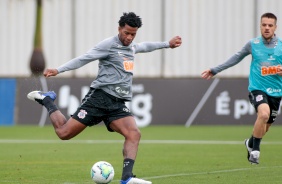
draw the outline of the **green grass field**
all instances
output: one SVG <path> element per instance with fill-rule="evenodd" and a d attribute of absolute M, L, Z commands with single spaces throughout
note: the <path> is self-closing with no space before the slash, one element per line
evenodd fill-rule
<path fill-rule="evenodd" d="M 142 136 L 137 159 L 135 163 L 134 172 L 138 177 L 150 180 L 155 184 L 252 184 L 267 184 L 282 183 L 282 160 L 281 156 L 282 148 L 282 126 L 273 126 L 263 140 L 261 147 L 260 165 L 250 165 L 246 158 L 246 151 L 243 143 L 245 138 L 248 138 L 253 128 L 249 126 L 193 126 L 189 128 L 182 126 L 151 126 L 146 128 L 141 128 Z M 42 128 L 34 126 L 17 126 L 13 127 L 0 127 L 0 183 L 80 184 L 89 184 L 94 183 L 90 177 L 90 169 L 93 164 L 98 161 L 103 160 L 110 162 L 115 168 L 115 176 L 113 184 L 118 183 L 120 178 L 122 166 L 122 145 L 123 139 L 119 134 L 107 132 L 104 126 L 100 126 L 88 128 L 75 138 L 69 141 L 62 141 L 57 138 L 51 126 Z"/>

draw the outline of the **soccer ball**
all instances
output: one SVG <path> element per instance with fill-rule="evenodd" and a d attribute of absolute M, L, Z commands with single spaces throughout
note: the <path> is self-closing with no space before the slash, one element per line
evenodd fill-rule
<path fill-rule="evenodd" d="M 90 172 L 92 180 L 97 184 L 107 184 L 111 182 L 113 180 L 114 176 L 114 170 L 113 166 L 109 163 L 105 161 L 98 161 L 100 162 L 96 162 L 92 167 Z"/>

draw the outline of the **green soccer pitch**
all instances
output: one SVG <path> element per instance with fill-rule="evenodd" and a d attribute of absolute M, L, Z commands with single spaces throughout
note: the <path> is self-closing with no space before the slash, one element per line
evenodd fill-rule
<path fill-rule="evenodd" d="M 150 126 L 145 128 L 141 128 L 142 136 L 137 159 L 135 163 L 134 172 L 137 177 L 152 181 L 155 184 L 260 184 L 270 183 L 282 183 L 282 161 L 281 157 L 282 147 L 282 126 L 277 126 L 273 125 L 262 141 L 260 163 L 259 165 L 250 165 L 246 158 L 246 152 L 244 144 L 244 139 L 249 137 L 252 130 L 252 126 L 192 126 L 188 129 L 183 126 Z M 15 126 L 13 127 L 0 127 L 0 183 L 13 183 L 68 184 L 94 184 L 90 177 L 90 169 L 93 164 L 98 161 L 103 160 L 110 162 L 113 166 L 115 170 L 115 176 L 112 184 L 118 184 L 120 178 L 122 167 L 122 147 L 123 139 L 118 133 L 109 133 L 104 126 L 90 127 L 73 139 L 68 141 L 62 141 L 57 138 L 52 127 L 48 126 L 42 128 L 34 126 Z"/>

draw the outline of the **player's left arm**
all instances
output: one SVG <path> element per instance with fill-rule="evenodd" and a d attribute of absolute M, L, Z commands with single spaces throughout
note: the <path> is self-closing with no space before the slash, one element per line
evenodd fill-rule
<path fill-rule="evenodd" d="M 169 42 L 170 49 L 171 47 L 172 49 L 178 47 L 182 44 L 182 40 L 180 36 L 176 36 L 172 38 Z"/>
<path fill-rule="evenodd" d="M 163 42 L 142 42 L 135 45 L 136 53 L 140 53 L 151 52 L 158 49 L 169 48 L 175 48 L 180 46 L 182 42 L 181 38 L 180 36 L 176 36 L 171 39 L 171 40 Z"/>

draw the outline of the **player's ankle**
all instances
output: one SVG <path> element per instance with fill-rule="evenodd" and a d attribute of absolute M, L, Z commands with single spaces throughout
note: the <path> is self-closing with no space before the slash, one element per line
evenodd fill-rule
<path fill-rule="evenodd" d="M 129 178 L 133 176 L 133 174 L 131 173 L 125 173 L 124 175 L 123 173 L 121 180 L 125 181 L 129 179 Z"/>

